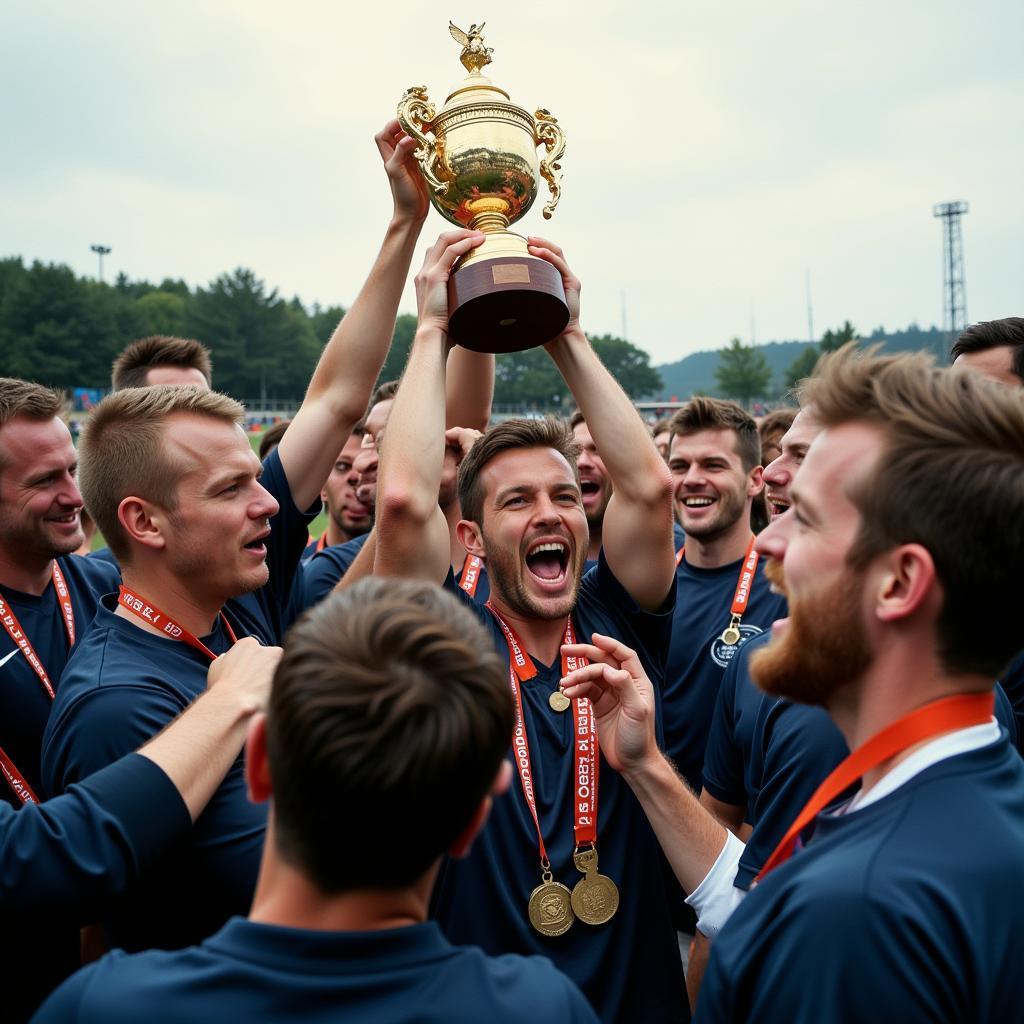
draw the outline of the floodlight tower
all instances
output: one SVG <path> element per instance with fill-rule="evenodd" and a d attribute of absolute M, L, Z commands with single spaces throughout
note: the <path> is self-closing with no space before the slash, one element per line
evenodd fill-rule
<path fill-rule="evenodd" d="M 98 255 L 99 265 L 99 275 L 98 279 L 102 284 L 103 278 L 103 257 L 111 252 L 111 247 L 98 244 L 94 244 L 90 246 L 91 250 Z"/>
<path fill-rule="evenodd" d="M 951 344 L 956 337 L 967 325 L 966 300 L 961 224 L 961 215 L 968 213 L 968 204 L 965 200 L 934 204 L 933 215 L 944 221 L 944 256 L 943 261 L 944 285 L 943 290 L 944 312 L 944 326 Z"/>

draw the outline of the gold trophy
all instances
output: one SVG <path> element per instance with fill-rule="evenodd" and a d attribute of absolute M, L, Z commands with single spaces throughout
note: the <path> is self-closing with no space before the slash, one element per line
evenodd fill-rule
<path fill-rule="evenodd" d="M 450 33 L 462 47 L 460 58 L 468 74 L 437 113 L 423 86 L 407 89 L 397 109 L 403 130 L 419 143 L 414 153 L 428 186 L 433 205 L 449 222 L 486 233 L 485 241 L 458 262 L 449 280 L 449 334 L 457 343 L 480 352 L 512 352 L 540 345 L 557 336 L 565 327 L 569 314 L 560 275 L 548 262 L 529 255 L 525 238 L 510 231 L 509 226 L 527 213 L 537 197 L 542 176 L 552 193 L 542 215 L 549 219 L 561 195 L 559 163 L 565 148 L 565 135 L 554 117 L 541 108 L 533 115 L 510 101 L 509 95 L 481 73 L 494 51 L 483 43 L 483 23 L 464 32 L 450 22 Z M 545 146 L 543 159 L 538 160 L 537 147 Z"/>

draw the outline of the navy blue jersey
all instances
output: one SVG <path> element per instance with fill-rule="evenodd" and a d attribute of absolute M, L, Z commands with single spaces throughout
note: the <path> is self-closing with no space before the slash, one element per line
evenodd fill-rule
<path fill-rule="evenodd" d="M 760 691 L 749 676 L 749 665 L 752 655 L 771 640 L 767 632 L 745 644 L 726 672 L 706 755 L 704 775 L 708 791 L 722 801 L 746 806 L 746 820 L 754 827 L 739 862 L 735 884 L 746 891 L 765 862 L 823 780 L 849 753 L 844 737 L 824 709 L 802 705 Z M 996 687 L 995 718 L 1014 735 L 1013 715 L 1005 695 Z"/>
<path fill-rule="evenodd" d="M 146 632 L 129 620 L 115 614 L 116 597 L 104 598 L 88 636 L 77 648 L 67 666 L 44 739 L 43 754 L 44 787 L 52 796 L 145 742 L 187 708 L 205 688 L 210 659 L 188 644 Z M 109 922 L 114 943 L 131 949 L 186 946 L 214 932 L 230 915 L 247 912 L 258 871 L 267 807 L 248 802 L 241 757 L 234 764 L 187 839 L 179 843 L 114 909 Z M 268 458 L 262 482 L 278 500 L 282 509 L 272 519 L 267 558 L 271 580 L 261 590 L 227 602 L 223 611 L 238 637 L 254 636 L 264 644 L 280 643 L 281 597 L 285 595 L 304 543 L 307 527 L 316 510 L 302 514 L 294 507 L 276 449 Z M 232 642 L 220 617 L 213 632 L 201 640 L 217 655 L 226 651 Z"/>
<path fill-rule="evenodd" d="M 496 799 L 487 825 L 466 859 L 445 861 L 435 892 L 433 913 L 452 942 L 477 945 L 490 954 L 509 952 L 545 955 L 580 986 L 604 1021 L 685 1022 L 689 1015 L 677 943 L 669 914 L 665 877 L 660 868 L 658 844 L 637 800 L 620 776 L 602 761 L 600 773 L 598 835 L 599 869 L 618 885 L 621 898 L 618 912 L 608 924 L 595 928 L 578 921 L 564 936 L 549 939 L 533 931 L 526 913 L 530 894 L 541 881 L 536 830 L 516 774 L 508 793 Z M 537 675 L 520 686 L 538 812 L 555 879 L 572 888 L 581 877 L 573 863 L 572 779 L 574 759 L 572 714 L 552 712 L 547 701 L 561 674 L 560 658 L 551 667 L 536 662 Z M 584 576 L 573 617 L 578 638 L 586 641 L 594 631 L 612 635 L 636 650 L 657 691 L 660 687 L 672 613 L 671 594 L 662 613 L 641 611 L 611 572 L 602 553 L 598 567 Z M 463 597 L 491 633 L 496 650 L 507 660 L 508 648 L 500 626 L 487 610 Z M 460 594 L 450 573 L 446 587 Z"/>
<path fill-rule="evenodd" d="M 345 574 L 371 534 L 365 533 L 343 544 L 328 546 L 305 560 L 293 583 L 291 614 L 295 618 L 325 598 Z"/>
<path fill-rule="evenodd" d="M 752 653 L 770 641 L 771 633 L 767 630 L 742 645 L 725 670 L 719 690 L 707 742 L 702 776 L 703 788 L 719 801 L 745 808 L 745 821 L 752 822 L 752 784 L 749 776 L 757 716 L 764 694 L 750 679 L 749 664 Z"/>
<path fill-rule="evenodd" d="M 1014 659 L 1000 678 L 1000 683 L 1007 696 L 1012 707 L 1016 723 L 1017 738 L 1016 743 L 1018 750 L 1024 755 L 1024 651 L 1021 651 Z"/>
<path fill-rule="evenodd" d="M 292 610 L 295 617 L 325 599 L 347 572 L 369 537 L 369 532 L 343 544 L 326 547 L 305 563 L 297 576 L 293 588 Z M 486 603 L 490 593 L 487 573 L 485 567 L 481 570 L 474 600 L 482 604 Z M 458 578 L 461 582 L 461 571 Z"/>
<path fill-rule="evenodd" d="M 80 1024 L 132 1024 L 143 1019 L 149 1024 L 222 1024 L 226 1021 L 273 1021 L 282 1024 L 326 1024 L 344 1020 L 370 1024 L 522 1024 L 596 1024 L 596 1018 L 580 991 L 545 959 L 514 956 L 488 957 L 477 948 L 450 945 L 435 923 L 366 932 L 339 932 L 302 930 L 233 919 L 200 946 L 176 952 L 153 951 L 131 956 L 116 951 L 77 974 L 48 1000 L 36 1018 L 41 1024 L 74 1021 Z"/>
<path fill-rule="evenodd" d="M 26 1020 L 46 995 L 81 963 L 77 928 L 96 917 L 97 909 L 123 889 L 167 847 L 187 833 L 192 821 L 174 785 L 161 769 L 144 757 L 131 754 L 72 788 L 65 795 L 45 804 L 27 805 L 18 813 L 0 803 L 0 960 L 3 983 L 3 1021 L 8 1024 Z M 163 807 L 161 815 L 153 815 L 153 806 Z"/>
<path fill-rule="evenodd" d="M 119 563 L 116 556 L 109 547 L 105 547 L 89 552 L 86 557 L 96 560 L 104 561 L 120 570 Z"/>
<path fill-rule="evenodd" d="M 965 1022 L 1021 1020 L 1019 973 L 1024 924 L 1017 897 L 1024 889 L 1024 764 L 1005 736 L 991 745 L 938 762 L 878 801 L 845 816 L 820 816 L 809 844 L 772 873 L 745 898 L 714 943 L 698 1005 L 698 1021 L 784 1021 L 796 1024 L 828 1022 Z"/>
<path fill-rule="evenodd" d="M 762 694 L 756 718 L 749 762 L 745 774 L 748 790 L 749 821 L 754 826 L 738 865 L 735 886 L 746 890 L 820 784 L 849 753 L 845 739 L 824 708 L 801 705 L 773 695 Z"/>
<path fill-rule="evenodd" d="M 771 623 L 786 614 L 785 598 L 771 592 L 763 571 L 764 560 L 760 559 L 740 627 L 741 639 L 739 645 L 729 646 L 720 637 L 730 622 L 730 612 L 743 559 L 712 569 L 696 568 L 683 559 L 677 570 L 677 598 L 666 670 L 663 700 L 665 751 L 692 788 L 700 790 L 706 743 L 723 674 L 734 654 L 746 642 L 770 627 Z"/>
<path fill-rule="evenodd" d="M 43 733 L 53 705 L 37 674 L 5 629 L 0 629 L 0 745 L 35 792 L 41 796 L 40 751 Z M 56 690 L 69 655 L 69 643 L 62 610 L 53 586 L 49 585 L 41 596 L 25 594 L 0 584 L 0 591 L 45 668 L 51 684 Z M 120 582 L 119 571 L 108 563 L 71 554 L 59 557 L 57 561 L 68 588 L 74 614 L 76 643 L 81 643 L 95 615 L 100 596 L 116 591 Z M 0 777 L 0 795 L 15 808 L 22 805 L 5 781 Z"/>

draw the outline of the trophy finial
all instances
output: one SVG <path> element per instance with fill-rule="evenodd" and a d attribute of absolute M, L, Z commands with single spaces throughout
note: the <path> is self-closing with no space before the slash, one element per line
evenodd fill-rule
<path fill-rule="evenodd" d="M 452 36 L 463 48 L 459 58 L 469 73 L 479 73 L 482 68 L 493 61 L 490 55 L 494 50 L 485 45 L 482 34 L 486 23 L 472 24 L 466 33 L 450 21 L 450 32 Z"/>

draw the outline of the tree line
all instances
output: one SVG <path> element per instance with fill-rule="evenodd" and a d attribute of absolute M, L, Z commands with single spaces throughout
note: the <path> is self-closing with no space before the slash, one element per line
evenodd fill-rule
<path fill-rule="evenodd" d="M 284 298 L 246 267 L 221 275 L 205 287 L 190 287 L 185 281 L 166 278 L 158 284 L 121 275 L 111 284 L 76 275 L 68 266 L 10 258 L 0 259 L 0 375 L 23 377 L 61 388 L 109 388 L 111 362 L 127 343 L 144 336 L 163 334 L 196 338 L 212 349 L 216 388 L 243 400 L 259 397 L 294 401 L 302 395 L 321 351 L 346 310 L 340 305 L 306 307 L 298 298 Z M 572 401 L 557 370 L 542 349 L 500 356 L 497 361 L 495 404 L 567 409 Z M 639 399 L 661 387 L 661 380 L 645 352 L 621 338 L 605 335 L 591 339 L 599 356 L 630 396 Z M 416 327 L 416 317 L 404 313 L 397 318 L 392 346 L 380 379 L 397 378 L 403 369 Z"/>

